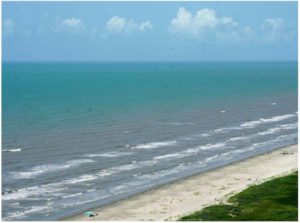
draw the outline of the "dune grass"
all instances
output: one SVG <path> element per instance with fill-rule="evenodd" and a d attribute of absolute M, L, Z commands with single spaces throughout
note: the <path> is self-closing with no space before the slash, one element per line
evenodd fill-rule
<path fill-rule="evenodd" d="M 210 206 L 192 214 L 181 218 L 180 221 L 298 221 L 298 171 L 287 176 L 276 178 L 263 183 L 259 185 L 255 185 L 233 196 L 228 200 L 229 204 L 222 204 Z"/>

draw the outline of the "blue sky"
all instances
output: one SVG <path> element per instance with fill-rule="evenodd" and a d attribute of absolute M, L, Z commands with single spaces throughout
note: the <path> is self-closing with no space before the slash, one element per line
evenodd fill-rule
<path fill-rule="evenodd" d="M 297 2 L 178 2 L 3 2 L 2 13 L 3 61 L 10 61 L 225 61 L 248 60 L 256 61 L 265 60 L 297 60 Z"/>

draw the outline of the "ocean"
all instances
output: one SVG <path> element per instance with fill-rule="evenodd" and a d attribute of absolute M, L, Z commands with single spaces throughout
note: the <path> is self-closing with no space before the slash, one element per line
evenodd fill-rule
<path fill-rule="evenodd" d="M 85 63 L 27 63 L 3 63 L 2 79 L 2 220 L 56 220 L 125 198 L 161 185 L 281 147 L 297 143 L 298 139 L 297 82 L 297 62 L 195 62 Z"/>

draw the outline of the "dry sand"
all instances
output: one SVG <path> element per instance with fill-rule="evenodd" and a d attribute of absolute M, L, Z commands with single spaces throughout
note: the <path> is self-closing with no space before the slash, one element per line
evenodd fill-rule
<path fill-rule="evenodd" d="M 171 220 L 176 220 L 181 217 L 199 210 L 206 206 L 226 201 L 231 195 L 247 188 L 249 185 L 258 184 L 271 178 L 287 174 L 293 171 L 297 170 L 298 146 L 295 145 L 283 148 L 261 155 L 256 156 L 245 160 L 187 178 L 146 192 L 101 208 L 92 210 L 99 215 L 92 217 L 87 217 L 82 214 L 65 219 L 68 221 L 86 221 L 90 220 L 97 221 L 106 221 L 110 220 L 121 221 L 129 221 L 152 220 L 158 221 Z"/>

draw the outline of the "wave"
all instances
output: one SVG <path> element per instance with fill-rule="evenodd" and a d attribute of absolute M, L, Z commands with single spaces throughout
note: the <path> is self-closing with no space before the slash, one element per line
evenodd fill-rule
<path fill-rule="evenodd" d="M 52 172 L 60 171 L 63 170 L 80 166 L 81 165 L 87 163 L 91 163 L 96 161 L 89 159 L 77 159 L 79 160 L 74 160 L 66 161 L 65 163 L 61 164 L 52 164 L 38 165 L 40 166 L 33 167 L 24 172 L 10 172 L 12 178 L 17 179 L 22 179 L 33 178 L 40 175 Z"/>
<path fill-rule="evenodd" d="M 253 128 L 257 126 L 262 124 L 267 123 L 277 122 L 297 117 L 297 113 L 293 114 L 288 114 L 279 116 L 275 116 L 270 118 L 260 118 L 262 119 L 246 122 L 243 123 L 238 126 L 227 127 L 210 130 L 207 132 L 200 135 L 202 137 L 207 137 L 211 136 L 215 134 L 226 133 L 232 130 L 241 130 L 247 128 Z"/>
<path fill-rule="evenodd" d="M 176 141 L 166 141 L 164 142 L 155 142 L 143 144 L 141 144 L 131 147 L 133 149 L 153 149 L 163 147 L 174 145 L 178 142 Z"/>
<path fill-rule="evenodd" d="M 189 155 L 190 154 L 178 153 L 174 153 L 172 154 L 168 154 L 154 157 L 153 159 L 156 160 L 168 159 L 177 158 L 182 158 Z"/>
<path fill-rule="evenodd" d="M 287 130 L 296 129 L 298 127 L 297 124 L 294 123 L 292 124 L 279 125 L 278 127 L 271 128 L 263 132 L 258 133 L 258 135 L 266 135 L 275 133 L 279 132 L 283 130 Z"/>
<path fill-rule="evenodd" d="M 212 134 L 207 133 L 203 133 L 202 135 L 201 133 L 201 136 L 206 137 L 210 136 Z"/>
<path fill-rule="evenodd" d="M 41 185 L 39 186 L 35 186 L 23 188 L 11 192 L 5 193 L 2 196 L 2 200 L 15 200 L 24 199 L 35 196 L 46 196 L 48 195 L 55 196 L 55 193 L 67 189 L 67 186 L 84 182 L 96 180 L 99 177 L 95 175 L 86 174 L 78 177 L 73 178 L 64 180 L 57 182 L 46 184 Z"/>
<path fill-rule="evenodd" d="M 214 156 L 206 158 L 205 161 L 205 162 L 209 162 L 214 160 L 220 156 L 218 155 L 214 155 Z"/>
<path fill-rule="evenodd" d="M 219 148 L 226 146 L 226 143 L 217 143 L 215 144 L 205 144 L 207 145 L 196 147 L 200 150 L 207 150 Z"/>
<path fill-rule="evenodd" d="M 144 180 L 151 180 L 158 179 L 162 177 L 164 177 L 168 175 L 174 174 L 179 172 L 186 168 L 186 165 L 182 164 L 180 164 L 173 168 L 165 170 L 158 171 L 154 173 L 149 174 L 145 174 L 137 176 L 136 177 L 137 179 Z"/>
<path fill-rule="evenodd" d="M 245 140 L 249 139 L 251 137 L 242 136 L 240 137 L 233 137 L 227 140 L 227 141 L 232 142 L 236 141 Z"/>
<path fill-rule="evenodd" d="M 267 118 L 262 118 L 258 120 L 254 121 L 246 122 L 240 125 L 242 127 L 248 128 L 252 128 L 256 127 L 256 126 L 264 123 L 268 123 L 277 122 L 293 118 L 297 116 L 298 115 L 292 114 L 285 114 L 287 115 L 276 116 L 269 118 L 265 119 Z"/>
<path fill-rule="evenodd" d="M 1 151 L 3 152 L 20 152 L 23 150 L 20 148 L 16 148 L 14 149 L 5 149 Z"/>
<path fill-rule="evenodd" d="M 174 159 L 178 159 L 193 155 L 194 154 L 198 153 L 199 151 L 204 150 L 215 149 L 224 147 L 227 145 L 224 143 L 218 143 L 214 144 L 208 144 L 185 150 L 181 152 L 169 154 L 162 155 L 154 157 L 153 158 L 152 160 L 143 161 L 139 162 L 134 162 L 130 164 L 127 164 L 108 168 L 104 169 L 97 173 L 97 175 L 102 176 L 108 176 L 119 173 L 125 171 L 142 168 L 144 167 L 153 165 L 159 161 L 163 160 Z"/>
<path fill-rule="evenodd" d="M 167 154 L 154 157 L 154 160 L 163 160 L 168 159 L 166 160 L 175 159 L 179 159 L 181 158 L 190 156 L 198 153 L 201 151 L 203 151 L 215 149 L 235 148 L 235 147 L 227 145 L 227 143 L 245 140 L 249 140 L 258 136 L 268 134 L 276 133 L 280 131 L 294 129 L 298 128 L 297 127 L 297 123 L 292 123 L 294 124 L 288 124 L 280 125 L 277 127 L 268 129 L 266 131 L 248 135 L 236 137 L 233 137 L 229 139 L 224 142 L 219 142 L 214 144 L 210 144 L 202 145 L 192 148 L 187 149 L 180 152 Z"/>
<path fill-rule="evenodd" d="M 12 213 L 8 213 L 8 216 L 3 218 L 3 220 L 17 219 L 25 216 L 32 213 L 44 211 L 48 210 L 49 207 L 47 206 L 32 206 L 32 207 L 26 210 L 16 212 Z"/>
<path fill-rule="evenodd" d="M 153 160 L 148 160 L 146 161 L 134 162 L 130 164 L 120 165 L 121 166 L 116 166 L 108 168 L 102 170 L 97 173 L 98 176 L 110 176 L 110 175 L 119 173 L 125 171 L 129 171 L 131 170 L 140 168 L 153 165 L 153 164 L 157 162 Z"/>
<path fill-rule="evenodd" d="M 73 194 L 63 196 L 62 198 L 65 199 L 66 198 L 75 197 L 83 195 L 83 193 L 81 192 Z"/>
<path fill-rule="evenodd" d="M 125 156 L 135 154 L 132 152 L 119 152 L 115 151 L 113 152 L 105 153 L 91 154 L 85 155 L 85 157 L 89 157 L 92 158 L 97 157 L 101 157 L 112 158 Z"/>
<path fill-rule="evenodd" d="M 30 187 L 19 189 L 18 190 L 11 193 L 7 193 L 2 195 L 2 200 L 18 200 L 23 199 L 34 196 L 44 195 L 49 194 L 60 191 L 61 191 L 67 188 L 48 187 L 44 187 L 35 186 L 31 187 Z"/>

